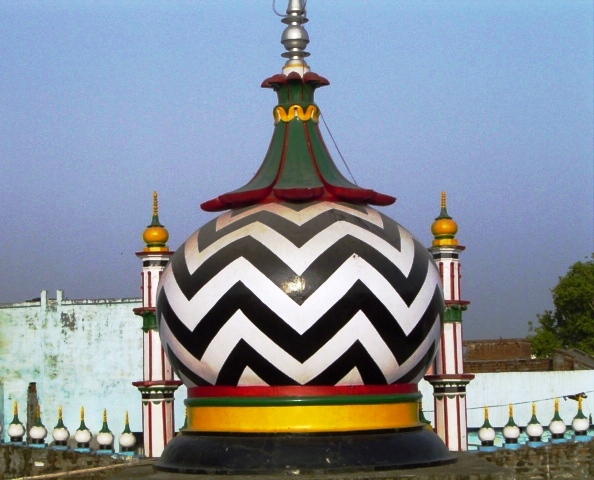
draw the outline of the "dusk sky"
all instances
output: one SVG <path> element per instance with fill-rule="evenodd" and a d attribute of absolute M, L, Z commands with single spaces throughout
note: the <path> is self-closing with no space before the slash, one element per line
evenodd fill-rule
<path fill-rule="evenodd" d="M 594 249 L 594 186 L 593 3 L 589 0 L 478 1 L 308 0 L 309 63 L 313 71 L 329 79 L 331 85 L 318 90 L 315 99 L 358 185 L 398 197 L 395 205 L 379 209 L 403 225 L 427 246 L 431 243 L 430 225 L 439 213 L 440 191 L 448 191 L 448 211 L 459 224 L 458 240 L 466 249 L 462 255 L 462 299 L 472 302 L 464 317 L 465 338 L 526 337 L 529 322 L 552 305 L 550 290 L 573 262 L 588 258 Z M 232 1 L 3 0 L 0 4 L 0 214 L 2 249 L 0 303 L 23 301 L 60 288 L 71 299 L 139 296 L 141 263 L 133 253 L 142 249 L 141 233 L 151 219 L 151 191 L 158 190 L 161 222 L 170 230 L 169 248 L 176 249 L 188 236 L 214 216 L 201 211 L 198 204 L 247 183 L 260 165 L 270 140 L 276 96 L 271 90 L 259 88 L 262 80 L 282 70 L 280 37 L 284 26 L 272 9 L 272 0 Z M 322 132 L 338 167 L 350 178 L 322 123 Z M 285 11 L 287 0 L 276 0 L 276 10 Z"/>

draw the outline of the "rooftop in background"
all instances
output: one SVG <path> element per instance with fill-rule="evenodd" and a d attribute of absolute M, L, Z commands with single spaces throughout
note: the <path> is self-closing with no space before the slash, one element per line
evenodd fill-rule
<path fill-rule="evenodd" d="M 594 357 L 575 349 L 563 350 L 556 350 L 552 358 L 533 358 L 529 340 L 521 338 L 513 339 L 485 340 L 470 340 L 464 341 L 464 367 L 466 372 L 475 373 L 520 372 L 586 370 L 594 370 Z"/>

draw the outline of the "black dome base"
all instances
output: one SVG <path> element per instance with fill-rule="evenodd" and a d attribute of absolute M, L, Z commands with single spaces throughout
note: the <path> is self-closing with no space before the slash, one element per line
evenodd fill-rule
<path fill-rule="evenodd" d="M 180 473 L 201 474 L 254 474 L 303 473 L 399 469 L 439 465 L 456 462 L 456 458 L 434 432 L 421 427 L 407 430 L 372 432 L 356 432 L 324 434 L 212 434 L 185 432 L 173 439 L 166 447 L 161 457 L 153 464 L 156 470 Z"/>

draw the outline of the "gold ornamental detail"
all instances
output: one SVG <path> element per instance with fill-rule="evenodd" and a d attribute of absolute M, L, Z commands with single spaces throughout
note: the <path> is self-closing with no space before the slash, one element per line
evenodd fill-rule
<path fill-rule="evenodd" d="M 314 123 L 318 123 L 320 113 L 318 107 L 314 105 L 310 105 L 304 110 L 302 106 L 298 105 L 292 105 L 286 110 L 283 106 L 278 106 L 273 110 L 274 122 L 276 126 L 280 121 L 287 122 L 297 118 L 302 121 L 312 120 Z"/>

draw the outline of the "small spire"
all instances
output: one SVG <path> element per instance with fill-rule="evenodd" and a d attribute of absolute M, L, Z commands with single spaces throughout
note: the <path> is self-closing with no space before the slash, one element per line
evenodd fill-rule
<path fill-rule="evenodd" d="M 305 3 L 303 0 L 289 0 L 286 14 L 281 21 L 287 25 L 282 34 L 281 42 L 287 51 L 280 55 L 287 59 L 282 72 L 285 76 L 292 72 L 296 72 L 302 76 L 311 70 L 310 69 L 304 58 L 310 55 L 305 49 L 309 42 L 309 37 L 307 32 L 303 26 L 307 21 Z"/>
<path fill-rule="evenodd" d="M 63 422 L 62 413 L 62 406 L 58 406 L 58 421 L 52 432 L 52 436 L 55 442 L 55 446 L 62 448 L 66 448 L 67 444 L 67 440 L 70 438 L 70 433 L 66 427 Z"/>
<path fill-rule="evenodd" d="M 552 439 L 557 440 L 563 439 L 566 429 L 565 423 L 560 416 L 559 411 L 559 399 L 555 397 L 554 402 L 554 415 L 549 425 L 549 430 L 551 433 Z"/>
<path fill-rule="evenodd" d="M 85 451 L 88 451 L 92 435 L 90 431 L 85 424 L 84 419 L 84 407 L 81 407 L 80 412 L 80 425 L 76 431 L 74 437 L 77 443 L 77 448 L 81 449 L 85 449 Z"/>
<path fill-rule="evenodd" d="M 63 422 L 63 415 L 62 406 L 59 406 L 58 409 L 58 421 L 55 427 L 53 428 L 58 429 L 66 428 Z"/>
<path fill-rule="evenodd" d="M 136 443 L 136 439 L 134 435 L 130 429 L 128 411 L 126 411 L 125 416 L 125 427 L 119 438 L 120 452 L 126 455 L 134 455 L 134 446 Z"/>
<path fill-rule="evenodd" d="M 158 193 L 155 191 L 153 191 L 153 217 L 158 217 Z"/>
<path fill-rule="evenodd" d="M 531 406 L 532 414 L 531 418 L 526 427 L 526 433 L 528 437 L 529 442 L 540 442 L 544 430 L 541 424 L 538 420 L 536 416 L 536 403 L 532 401 L 532 408 Z"/>
<path fill-rule="evenodd" d="M 484 405 L 484 421 L 483 425 L 479 428 L 478 435 L 480 441 L 483 448 L 491 448 L 494 446 L 495 432 L 489 421 L 488 411 L 488 407 Z"/>

